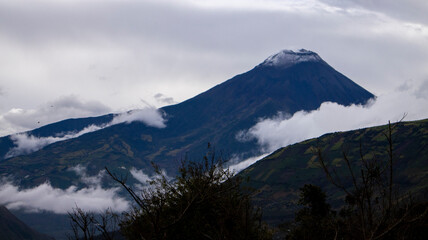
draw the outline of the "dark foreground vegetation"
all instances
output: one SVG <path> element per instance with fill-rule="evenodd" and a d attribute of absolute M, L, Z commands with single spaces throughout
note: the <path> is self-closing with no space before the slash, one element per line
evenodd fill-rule
<path fill-rule="evenodd" d="M 296 213 L 294 222 L 282 224 L 281 228 L 287 232 L 287 239 L 419 239 L 426 239 L 428 235 L 428 202 L 424 198 L 415 199 L 409 194 L 400 194 L 394 182 L 395 169 L 394 164 L 395 153 L 392 133 L 397 125 L 388 124 L 388 128 L 383 134 L 388 144 L 385 148 L 387 159 L 381 159 L 374 155 L 368 158 L 363 154 L 363 150 L 360 144 L 360 156 L 358 160 L 358 167 L 353 167 L 352 160 L 344 151 L 342 160 L 346 166 L 348 179 L 344 179 L 338 174 L 334 165 L 325 158 L 322 149 L 314 147 L 314 152 L 318 157 L 319 162 L 328 180 L 335 186 L 344 197 L 345 204 L 336 210 L 332 210 L 330 205 L 326 203 L 326 196 L 320 187 L 312 185 L 304 185 L 300 190 L 299 204 L 305 206 Z"/>
<path fill-rule="evenodd" d="M 134 191 L 124 180 L 107 170 L 111 177 L 123 187 L 134 200 L 134 207 L 131 211 L 124 213 L 119 223 L 121 236 L 127 239 L 184 239 L 188 240 L 211 239 L 272 239 L 271 231 L 261 220 L 261 212 L 251 204 L 251 191 L 242 187 L 242 178 L 233 176 L 231 171 L 222 168 L 221 159 L 217 159 L 214 153 L 209 153 L 201 163 L 183 162 L 179 170 L 178 176 L 173 180 L 167 179 L 157 167 L 154 168 L 158 174 L 158 178 L 150 182 L 150 187 L 138 192 Z M 97 217 L 91 213 L 86 213 L 77 208 L 69 214 L 75 234 L 69 239 L 94 239 L 94 235 L 101 233 L 104 239 L 113 239 L 118 232 L 111 229 L 110 222 L 119 219 L 113 213 L 109 212 Z"/>
<path fill-rule="evenodd" d="M 77 207 L 70 215 L 74 233 L 69 239 L 209 239 L 365 239 L 428 239 L 428 203 L 426 194 L 420 194 L 401 193 L 394 181 L 398 170 L 394 167 L 396 156 L 394 149 L 395 144 L 392 138 L 392 134 L 396 125 L 389 124 L 383 135 L 387 143 L 385 149 L 387 158 L 381 158 L 374 154 L 369 158 L 360 145 L 360 159 L 351 159 L 345 151 L 342 160 L 346 167 L 347 174 L 338 173 L 335 165 L 325 156 L 323 149 L 314 146 L 313 151 L 326 177 L 337 190 L 337 195 L 342 196 L 343 203 L 339 206 L 332 207 L 327 201 L 325 192 L 319 187 L 311 184 L 306 184 L 300 188 L 300 197 L 298 203 L 301 207 L 296 211 L 294 220 L 285 222 L 276 227 L 269 227 L 263 223 L 261 211 L 252 205 L 251 198 L 254 192 L 244 186 L 242 176 L 233 176 L 231 172 L 222 168 L 222 160 L 210 152 L 201 163 L 183 162 L 177 177 L 172 180 L 165 177 L 157 167 L 154 167 L 159 177 L 150 183 L 151 187 L 139 192 L 134 191 L 124 180 L 107 170 L 111 177 L 123 187 L 134 200 L 134 208 L 120 217 L 108 211 L 100 216 L 84 212 Z M 93 237 L 98 234 L 98 238 Z"/>

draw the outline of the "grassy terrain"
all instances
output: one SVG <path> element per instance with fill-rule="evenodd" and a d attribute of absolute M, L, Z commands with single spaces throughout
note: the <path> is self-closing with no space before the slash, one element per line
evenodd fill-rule
<path fill-rule="evenodd" d="M 315 149 L 319 147 L 323 150 L 324 157 L 329 162 L 330 166 L 334 166 L 337 173 L 343 180 L 344 184 L 350 184 L 349 173 L 343 161 L 343 153 L 347 154 L 352 162 L 355 173 L 361 167 L 360 150 L 365 159 L 375 158 L 382 161 L 387 159 L 387 141 L 384 134 L 387 130 L 387 125 L 345 132 L 340 132 L 328 134 L 280 149 L 243 171 L 240 175 L 251 178 L 249 184 L 257 190 L 254 199 L 256 204 L 262 207 L 266 221 L 273 223 L 279 223 L 294 217 L 294 213 L 297 208 L 298 190 L 305 184 L 314 184 L 322 187 L 328 194 L 329 200 L 332 204 L 337 206 L 342 203 L 343 196 L 333 185 L 329 183 L 323 171 L 320 167 Z M 425 192 L 428 187 L 428 119 L 419 121 L 398 123 L 392 133 L 394 153 L 394 180 L 401 192 L 411 191 L 416 196 Z"/>

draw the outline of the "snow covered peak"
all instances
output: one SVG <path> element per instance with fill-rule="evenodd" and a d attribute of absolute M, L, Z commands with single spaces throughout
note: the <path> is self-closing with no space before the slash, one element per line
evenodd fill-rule
<path fill-rule="evenodd" d="M 288 67 L 298 63 L 305 62 L 323 62 L 323 60 L 314 52 L 308 50 L 302 49 L 301 49 L 297 51 L 296 52 L 291 50 L 284 50 L 267 58 L 264 62 L 259 65 L 262 66 L 267 66 L 284 67 Z"/>

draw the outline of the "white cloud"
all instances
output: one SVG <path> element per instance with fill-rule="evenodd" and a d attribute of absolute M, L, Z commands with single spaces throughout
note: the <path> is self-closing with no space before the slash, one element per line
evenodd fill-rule
<path fill-rule="evenodd" d="M 263 154 L 259 156 L 252 157 L 242 160 L 239 158 L 234 158 L 229 161 L 227 166 L 225 167 L 235 174 L 239 173 L 240 172 L 248 167 L 253 164 L 260 160 L 269 155 L 268 152 L 267 154 Z"/>
<path fill-rule="evenodd" d="M 97 175 L 91 176 L 88 175 L 86 169 L 87 168 L 79 164 L 77 166 L 69 168 L 68 170 L 70 171 L 74 171 L 76 174 L 80 179 L 80 181 L 88 186 L 100 186 L 103 178 L 104 177 L 106 172 L 105 170 L 99 171 L 99 173 Z"/>
<path fill-rule="evenodd" d="M 144 170 L 138 170 L 134 168 L 133 167 L 130 171 L 131 175 L 137 180 L 141 183 L 144 184 L 148 184 L 152 179 L 152 177 L 151 177 L 142 171 Z"/>
<path fill-rule="evenodd" d="M 147 108 L 128 111 L 129 112 L 119 114 L 114 117 L 110 124 L 111 125 L 113 125 L 121 123 L 129 123 L 137 121 L 145 123 L 147 126 L 159 128 L 164 128 L 166 127 L 165 122 L 161 113 L 159 110 L 153 107 L 147 107 Z"/>
<path fill-rule="evenodd" d="M 133 168 L 130 171 L 131 175 L 140 183 L 135 184 L 135 186 L 138 190 L 143 191 L 155 187 L 163 187 L 159 185 L 158 186 L 159 182 L 155 180 L 161 180 L 159 179 L 164 178 L 168 181 L 173 181 L 172 177 L 168 176 L 167 172 L 163 169 L 161 169 L 160 174 L 156 173 L 151 175 L 151 176 L 145 173 L 144 172 L 144 171 L 140 169 L 140 170 Z"/>
<path fill-rule="evenodd" d="M 9 136 L 13 142 L 15 146 L 11 149 L 9 151 L 5 156 L 5 158 L 8 158 L 31 153 L 39 150 L 48 145 L 56 142 L 63 141 L 69 139 L 78 137 L 84 134 L 96 131 L 106 127 L 104 126 L 89 125 L 80 131 L 76 132 L 72 132 L 66 133 L 61 136 L 41 137 L 36 137 L 32 135 L 28 135 L 27 133 L 20 133 Z"/>
<path fill-rule="evenodd" d="M 30 212 L 48 211 L 60 214 L 64 214 L 73 209 L 76 205 L 86 211 L 101 211 L 110 208 L 117 212 L 122 212 L 128 210 L 130 205 L 128 201 L 124 198 L 119 196 L 120 188 L 101 188 L 101 180 L 104 175 L 104 170 L 94 176 L 88 176 L 84 167 L 79 165 L 69 170 L 74 171 L 80 176 L 80 181 L 88 186 L 80 189 L 73 185 L 65 189 L 55 188 L 48 182 L 42 184 L 33 188 L 22 189 L 15 185 L 11 182 L 4 179 L 0 181 L 0 203 L 11 209 L 23 209 Z"/>
<path fill-rule="evenodd" d="M 22 209 L 35 212 L 42 211 L 51 211 L 55 213 L 62 214 L 66 213 L 76 206 L 88 211 L 101 211 L 110 207 L 118 212 L 128 210 L 129 204 L 125 199 L 117 196 L 119 189 L 117 188 L 104 189 L 99 186 L 80 189 L 74 186 L 72 186 L 64 190 L 52 187 L 49 183 L 45 183 L 34 188 L 30 189 L 21 189 L 9 182 L 3 182 L 0 188 L 0 203 L 11 209 Z"/>
<path fill-rule="evenodd" d="M 282 147 L 311 138 L 317 137 L 329 132 L 344 131 L 386 124 L 390 121 L 394 122 L 399 120 L 407 113 L 405 120 L 418 120 L 428 117 L 428 99 L 415 96 L 413 89 L 405 92 L 393 92 L 377 97 L 376 101 L 371 102 L 368 106 L 354 105 L 345 107 L 336 103 L 327 102 L 322 104 L 319 109 L 309 112 L 302 111 L 296 112 L 292 117 L 285 117 L 281 114 L 273 118 L 263 119 L 251 128 L 236 135 L 242 140 L 255 138 L 265 152 L 270 152 Z"/>
<path fill-rule="evenodd" d="M 63 133 L 57 133 L 56 136 L 42 137 L 38 137 L 24 133 L 13 134 L 10 137 L 15 146 L 4 156 L 8 158 L 31 153 L 39 150 L 50 144 L 78 137 L 84 134 L 96 131 L 118 124 L 124 123 L 128 124 L 137 121 L 141 122 L 151 127 L 162 128 L 166 127 L 165 122 L 159 110 L 152 107 L 146 107 L 148 108 L 134 110 L 124 113 L 116 114 L 111 122 L 97 126 L 98 125 L 90 125 L 79 131 Z"/>

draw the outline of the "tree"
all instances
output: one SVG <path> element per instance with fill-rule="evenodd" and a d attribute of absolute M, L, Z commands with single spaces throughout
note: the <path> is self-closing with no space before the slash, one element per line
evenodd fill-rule
<path fill-rule="evenodd" d="M 394 182 L 394 162 L 395 158 L 394 149 L 394 144 L 392 136 L 394 129 L 398 123 L 393 125 L 389 122 L 387 130 L 383 133 L 387 141 L 386 154 L 387 158 L 382 160 L 374 156 L 368 159 L 364 156 L 361 144 L 360 145 L 360 155 L 359 164 L 354 165 L 347 154 L 343 151 L 343 158 L 347 168 L 350 179 L 345 179 L 338 177 L 334 168 L 330 166 L 324 156 L 321 148 L 318 148 L 316 153 L 323 170 L 330 182 L 343 192 L 345 196 L 346 206 L 342 208 L 336 221 L 340 226 L 340 231 L 339 235 L 347 239 L 399 239 L 408 237 L 409 229 L 418 229 L 418 224 L 426 225 L 427 221 L 428 205 L 426 202 L 414 202 L 411 198 L 404 195 L 399 195 Z M 356 165 L 362 166 L 359 169 L 353 166 Z M 350 185 L 345 182 L 351 182 Z"/>
<path fill-rule="evenodd" d="M 90 240 L 101 239 L 110 240 L 117 239 L 114 237 L 119 236 L 118 232 L 118 228 L 119 216 L 112 211 L 111 209 L 107 209 L 104 213 L 98 214 L 91 212 L 86 212 L 80 208 L 76 206 L 71 212 L 68 212 L 73 233 L 73 235 L 69 235 L 66 237 L 70 240 Z"/>
<path fill-rule="evenodd" d="M 222 158 L 216 158 L 214 153 L 210 152 L 203 159 L 201 163 L 183 161 L 179 169 L 179 173 L 174 180 L 169 180 L 156 165 L 155 170 L 160 177 L 150 182 L 151 187 L 140 193 L 135 192 L 124 180 L 118 177 L 107 169 L 108 174 L 126 190 L 134 200 L 135 204 L 133 210 L 125 214 L 125 218 L 120 224 L 122 233 L 129 239 L 199 239 L 271 239 L 271 234 L 267 226 L 262 223 L 260 210 L 253 207 L 250 200 L 251 191 L 241 188 L 242 178 L 235 176 L 227 169 L 222 169 Z"/>
<path fill-rule="evenodd" d="M 294 222 L 280 226 L 281 229 L 288 233 L 286 239 L 293 240 L 320 239 L 336 239 L 338 232 L 335 222 L 335 212 L 331 211 L 330 205 L 326 203 L 326 196 L 320 187 L 306 183 L 300 190 L 300 198 L 298 203 L 304 207 L 296 213 Z"/>

